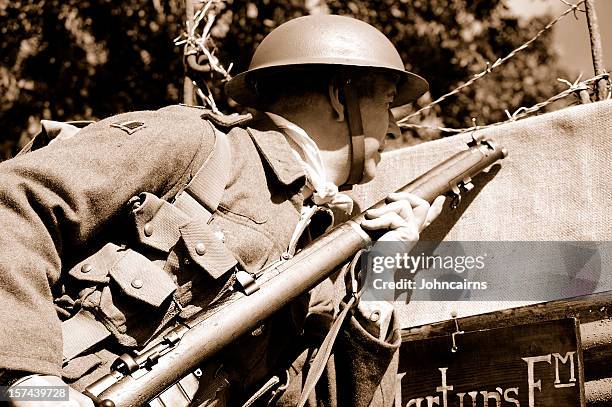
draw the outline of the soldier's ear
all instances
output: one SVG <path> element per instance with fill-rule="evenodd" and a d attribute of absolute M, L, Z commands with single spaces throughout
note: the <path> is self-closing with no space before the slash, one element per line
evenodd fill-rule
<path fill-rule="evenodd" d="M 331 105 L 337 117 L 335 121 L 342 122 L 345 120 L 345 105 L 341 102 L 340 97 L 341 88 L 340 84 L 341 84 L 338 77 L 333 77 L 330 81 L 328 85 L 328 92 Z"/>

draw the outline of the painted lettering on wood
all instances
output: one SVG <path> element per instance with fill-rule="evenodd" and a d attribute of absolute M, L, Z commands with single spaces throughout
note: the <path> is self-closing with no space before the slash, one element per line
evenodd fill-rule
<path fill-rule="evenodd" d="M 400 354 L 399 384 L 396 396 L 396 407 L 584 407 L 584 382 L 578 325 L 576 319 L 563 319 L 554 321 L 496 329 L 467 332 L 455 335 L 456 352 L 453 352 L 453 339 L 451 335 L 421 340 L 404 342 L 401 347 Z"/>

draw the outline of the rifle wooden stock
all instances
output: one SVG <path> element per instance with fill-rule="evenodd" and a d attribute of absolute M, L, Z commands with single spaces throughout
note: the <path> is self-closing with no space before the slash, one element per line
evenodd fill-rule
<path fill-rule="evenodd" d="M 255 329 L 265 320 L 298 297 L 311 289 L 333 274 L 335 270 L 359 251 L 372 243 L 372 238 L 358 226 L 363 219 L 363 213 L 336 227 L 313 242 L 289 260 L 271 265 L 260 272 L 256 282 L 260 289 L 248 295 L 236 290 L 213 307 L 202 311 L 193 318 L 181 324 L 165 337 L 167 345 L 158 345 L 158 350 L 139 352 L 135 358 L 126 357 L 137 364 L 121 362 L 115 366 L 121 367 L 92 384 L 86 390 L 86 394 L 96 396 L 98 405 L 122 407 L 141 406 L 194 370 L 205 361 L 241 336 Z M 456 154 L 433 168 L 399 190 L 413 193 L 430 202 L 442 194 L 458 195 L 461 186 L 467 186 L 473 177 L 506 155 L 506 151 L 487 141 L 470 143 L 469 149 Z M 372 207 L 384 205 L 383 200 Z"/>

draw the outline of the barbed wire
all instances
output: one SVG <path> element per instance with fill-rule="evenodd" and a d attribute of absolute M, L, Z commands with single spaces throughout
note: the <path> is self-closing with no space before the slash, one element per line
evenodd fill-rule
<path fill-rule="evenodd" d="M 536 104 L 530 107 L 520 107 L 511 114 L 508 110 L 504 110 L 509 120 L 482 126 L 475 125 L 467 128 L 453 128 L 403 123 L 399 127 L 406 128 L 424 129 L 431 130 L 436 130 L 448 133 L 462 133 L 485 129 L 516 121 L 531 114 L 540 110 L 556 101 L 583 90 L 589 90 L 589 84 L 599 81 L 601 79 L 609 79 L 609 74 L 605 73 L 591 78 L 584 81 L 580 81 L 582 74 L 573 83 L 567 80 L 559 78 L 557 80 L 568 85 L 569 88 L 551 97 L 545 101 Z M 608 99 L 612 99 L 612 93 L 608 92 Z"/>
<path fill-rule="evenodd" d="M 586 10 L 578 9 L 574 9 L 573 11 L 574 17 L 577 21 L 578 19 L 578 17 L 576 13 L 578 11 L 585 13 L 587 12 Z M 560 1 L 568 6 L 573 7 L 574 4 L 569 2 L 570 1 L 564 0 L 560 0 Z M 586 5 L 585 6 L 586 8 Z"/>
<path fill-rule="evenodd" d="M 187 32 L 183 32 L 179 37 L 175 38 L 174 42 L 176 46 L 185 45 L 185 55 L 195 54 L 199 51 L 203 53 L 207 58 L 211 69 L 221 74 L 225 80 L 231 79 L 230 72 L 233 66 L 231 62 L 226 70 L 211 50 L 208 45 L 212 43 L 211 34 L 211 30 L 216 18 L 216 14 L 211 7 L 214 4 L 223 2 L 223 0 L 201 0 L 200 2 L 205 4 L 204 7 L 197 11 L 194 16 L 192 21 L 187 21 Z M 201 33 L 198 33 L 198 29 L 204 20 L 205 24 Z"/>
<path fill-rule="evenodd" d="M 230 72 L 233 66 L 232 62 L 226 69 L 214 54 L 214 44 L 211 37 L 211 31 L 216 19 L 216 14 L 212 5 L 219 3 L 223 3 L 223 0 L 198 0 L 205 5 L 195 13 L 192 21 L 186 21 L 187 30 L 173 40 L 176 46 L 184 46 L 184 56 L 188 58 L 193 55 L 194 56 L 200 53 L 206 57 L 206 62 L 211 71 L 219 73 L 225 81 L 231 79 Z M 197 94 L 201 99 L 204 104 L 209 106 L 214 112 L 220 113 L 214 100 L 213 93 L 206 82 L 202 81 L 206 90 L 207 94 L 205 94 L 200 86 L 194 81 L 192 81 Z M 198 30 L 202 24 L 201 32 Z M 200 65 L 196 61 L 195 65 Z"/>
<path fill-rule="evenodd" d="M 403 127 L 409 127 L 406 122 L 411 118 L 416 116 L 440 103 L 449 97 L 457 94 L 494 70 L 513 57 L 519 52 L 527 48 L 542 35 L 551 28 L 558 22 L 571 12 L 582 11 L 579 6 L 583 4 L 586 0 L 580 0 L 578 3 L 572 4 L 564 0 L 560 0 L 567 4 L 572 6 L 548 24 L 542 29 L 532 38 L 509 53 L 509 54 L 502 58 L 499 58 L 491 65 L 489 61 L 485 70 L 473 76 L 470 80 L 459 86 L 450 92 L 443 95 L 437 99 L 418 110 L 399 120 L 397 123 Z"/>
<path fill-rule="evenodd" d="M 580 76 L 574 83 L 561 79 L 557 79 L 567 84 L 569 88 L 545 101 L 537 104 L 529 108 L 521 107 L 511 114 L 506 110 L 509 120 L 484 126 L 473 126 L 468 128 L 460 129 L 413 124 L 407 123 L 408 119 L 416 116 L 438 104 L 468 87 L 497 68 L 529 46 L 570 12 L 577 18 L 576 12 L 586 12 L 579 8 L 586 0 L 581 0 L 573 5 L 566 0 L 559 0 L 570 7 L 538 32 L 534 37 L 512 51 L 503 58 L 498 58 L 492 65 L 488 62 L 485 70 L 473 76 L 470 80 L 447 93 L 415 112 L 399 120 L 397 124 L 404 128 L 418 128 L 439 130 L 445 132 L 459 133 L 493 126 L 516 120 L 537 111 L 546 106 L 579 90 L 588 90 L 587 84 L 599 79 L 610 77 L 606 74 L 597 76 L 586 81 L 580 82 Z M 205 5 L 195 13 L 192 21 L 187 21 L 187 31 L 174 39 L 175 46 L 185 46 L 185 56 L 201 53 L 205 56 L 210 69 L 222 75 L 225 81 L 231 79 L 230 72 L 234 64 L 232 62 L 226 70 L 209 46 L 214 44 L 211 38 L 211 30 L 217 17 L 212 6 L 216 3 L 222 3 L 224 0 L 198 0 Z M 212 92 L 207 83 L 203 81 L 207 95 L 196 82 L 192 81 L 198 96 L 214 111 L 218 111 Z M 204 21 L 204 25 L 200 34 L 198 30 Z"/>

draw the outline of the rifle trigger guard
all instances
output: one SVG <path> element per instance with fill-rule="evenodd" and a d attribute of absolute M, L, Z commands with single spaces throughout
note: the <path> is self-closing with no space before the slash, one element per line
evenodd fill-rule
<path fill-rule="evenodd" d="M 454 185 L 451 189 L 450 197 L 452 198 L 450 205 L 451 209 L 456 209 L 459 205 L 461 201 L 461 190 L 459 186 L 458 185 Z"/>
<path fill-rule="evenodd" d="M 260 289 L 260 287 L 253 276 L 247 272 L 243 270 L 238 270 L 235 275 L 237 285 L 241 288 L 241 289 L 247 296 L 252 294 Z"/>

